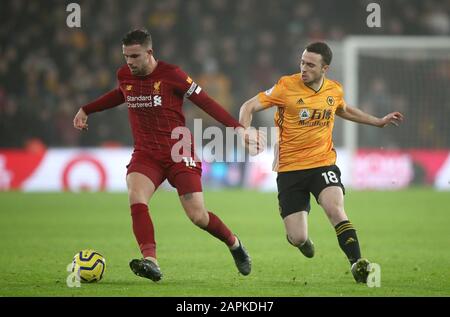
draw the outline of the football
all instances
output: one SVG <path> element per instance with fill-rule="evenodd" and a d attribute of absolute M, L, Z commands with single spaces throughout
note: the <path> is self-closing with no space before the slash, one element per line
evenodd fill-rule
<path fill-rule="evenodd" d="M 79 276 L 81 282 L 88 283 L 97 282 L 101 280 L 105 271 L 106 267 L 106 261 L 104 257 L 99 253 L 94 250 L 90 249 L 86 249 L 78 252 L 74 257 L 72 263 L 72 272 L 76 272 Z"/>

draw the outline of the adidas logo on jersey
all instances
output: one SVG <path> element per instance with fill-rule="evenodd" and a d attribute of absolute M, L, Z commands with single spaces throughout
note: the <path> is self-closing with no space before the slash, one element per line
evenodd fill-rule
<path fill-rule="evenodd" d="M 301 97 L 297 102 L 297 104 L 304 105 L 305 103 Z"/>

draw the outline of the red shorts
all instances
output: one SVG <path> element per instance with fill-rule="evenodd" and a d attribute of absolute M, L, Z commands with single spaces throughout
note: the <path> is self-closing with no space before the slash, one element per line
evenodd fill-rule
<path fill-rule="evenodd" d="M 202 170 L 201 167 L 201 162 L 194 162 L 192 158 L 187 158 L 187 161 L 175 162 L 170 158 L 172 157 L 164 158 L 156 157 L 149 152 L 139 151 L 134 151 L 130 162 L 127 166 L 127 175 L 133 172 L 138 172 L 148 177 L 152 181 L 156 188 L 167 179 L 172 186 L 176 188 L 179 195 L 182 195 L 195 192 L 202 192 L 201 177 Z"/>

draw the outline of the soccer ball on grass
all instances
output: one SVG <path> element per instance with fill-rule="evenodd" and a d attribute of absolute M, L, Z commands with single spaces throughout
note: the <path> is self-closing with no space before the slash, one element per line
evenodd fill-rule
<path fill-rule="evenodd" d="M 105 271 L 106 267 L 106 261 L 104 257 L 99 253 L 94 250 L 90 249 L 86 249 L 78 252 L 74 257 L 72 263 L 72 272 L 76 272 L 79 276 L 81 282 L 88 283 L 97 282 L 101 280 Z"/>

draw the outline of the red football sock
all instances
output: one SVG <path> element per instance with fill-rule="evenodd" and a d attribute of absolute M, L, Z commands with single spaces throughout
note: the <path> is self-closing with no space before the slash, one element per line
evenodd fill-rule
<path fill-rule="evenodd" d="M 134 234 L 139 245 L 143 257 L 152 257 L 156 259 L 156 244 L 154 236 L 154 229 L 153 224 L 151 220 L 148 208 L 146 204 L 139 203 L 131 205 L 132 226 Z"/>
<path fill-rule="evenodd" d="M 222 241 L 229 247 L 233 246 L 235 242 L 235 237 L 234 235 L 224 223 L 213 213 L 208 211 L 209 217 L 209 222 L 207 226 L 207 227 L 203 229 L 205 230 L 215 237 L 221 240 Z"/>

